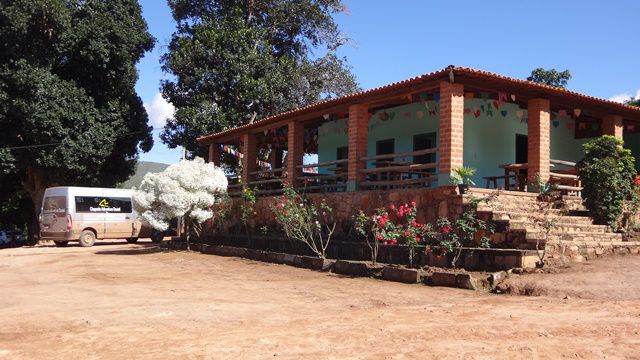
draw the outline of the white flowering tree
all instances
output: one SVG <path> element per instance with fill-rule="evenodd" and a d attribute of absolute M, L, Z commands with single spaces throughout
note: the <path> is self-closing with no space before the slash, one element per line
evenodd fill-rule
<path fill-rule="evenodd" d="M 171 220 L 180 217 L 184 217 L 187 225 L 187 244 L 189 240 L 189 226 L 200 236 L 202 223 L 214 217 L 212 207 L 217 195 L 227 191 L 228 182 L 223 170 L 210 163 L 206 163 L 201 157 L 193 160 L 184 160 L 170 166 L 162 172 L 146 174 L 139 189 L 134 190 L 133 199 L 134 206 L 144 222 L 160 232 L 168 229 Z"/>

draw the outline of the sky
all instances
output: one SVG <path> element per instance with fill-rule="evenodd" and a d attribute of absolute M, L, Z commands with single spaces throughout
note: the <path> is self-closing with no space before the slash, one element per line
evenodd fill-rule
<path fill-rule="evenodd" d="M 570 90 L 612 100 L 623 101 L 633 96 L 640 97 L 640 0 L 610 0 L 606 2 L 591 0 L 518 1 L 422 0 L 346 0 L 347 12 L 334 16 L 340 28 L 353 41 L 340 49 L 340 55 L 346 56 L 362 88 L 368 89 L 444 68 L 450 64 L 494 72 L 506 76 L 525 79 L 535 67 L 569 69 L 573 77 L 567 86 Z M 146 54 L 138 65 L 139 77 L 136 88 L 149 114 L 151 126 L 159 129 L 173 112 L 173 107 L 163 99 L 159 92 L 160 81 L 168 76 L 161 71 L 159 60 L 166 49 L 175 26 L 165 0 L 140 0 L 150 33 L 158 40 L 154 50 Z M 151 151 L 140 156 L 140 160 L 170 163 L 178 161 L 181 155 L 180 149 L 168 149 L 157 137 L 160 131 L 154 131 L 155 145 Z"/>

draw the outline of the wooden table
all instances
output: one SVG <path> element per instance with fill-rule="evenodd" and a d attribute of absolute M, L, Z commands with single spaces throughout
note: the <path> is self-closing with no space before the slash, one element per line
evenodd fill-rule
<path fill-rule="evenodd" d="M 505 189 L 511 189 L 510 178 L 515 178 L 514 190 L 524 191 L 526 186 L 526 181 L 527 175 L 520 172 L 523 170 L 528 170 L 528 164 L 526 163 L 520 164 L 517 163 L 513 164 L 507 164 L 499 165 L 500 168 L 504 169 L 505 175 Z"/>

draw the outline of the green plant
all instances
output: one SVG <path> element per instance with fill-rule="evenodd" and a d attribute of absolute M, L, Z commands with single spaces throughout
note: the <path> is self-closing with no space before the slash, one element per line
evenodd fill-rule
<path fill-rule="evenodd" d="M 552 184 L 543 180 L 538 172 L 536 175 L 536 181 L 535 186 L 539 193 L 536 198 L 535 209 L 528 217 L 529 223 L 533 225 L 538 231 L 538 235 L 536 239 L 536 251 L 539 258 L 538 267 L 543 267 L 545 263 L 547 246 L 546 245 L 551 235 L 551 233 L 566 211 L 564 208 L 564 203 L 561 192 Z M 545 246 L 541 249 L 541 242 L 545 242 Z"/>
<path fill-rule="evenodd" d="M 625 201 L 637 201 L 638 195 L 637 186 L 634 182 L 636 172 L 634 164 L 635 160 L 630 150 L 623 148 L 623 141 L 611 136 L 606 135 L 582 145 L 585 153 L 583 160 L 578 163 L 579 175 L 583 185 L 583 192 L 584 204 L 591 212 L 596 223 L 609 225 L 615 229 L 619 229 L 619 221 L 624 211 Z"/>
<path fill-rule="evenodd" d="M 461 167 L 453 170 L 453 172 L 450 176 L 450 181 L 453 185 L 457 185 L 462 184 L 475 186 L 475 182 L 472 179 L 476 172 L 476 169 L 468 167 Z"/>
<path fill-rule="evenodd" d="M 282 228 L 288 238 L 300 241 L 307 245 L 314 254 L 321 258 L 326 258 L 326 250 L 330 242 L 332 236 L 335 229 L 336 223 L 332 221 L 332 208 L 323 200 L 317 205 L 311 201 L 304 198 L 303 194 L 298 193 L 288 182 L 284 181 L 283 184 L 284 195 L 275 199 L 275 202 L 270 207 L 275 216 L 275 220 Z"/>
<path fill-rule="evenodd" d="M 240 213 L 240 219 L 243 225 L 247 239 L 247 244 L 250 245 L 251 243 L 251 230 L 253 222 L 256 212 L 254 208 L 256 201 L 256 197 L 254 189 L 248 187 L 244 187 L 241 194 Z"/>

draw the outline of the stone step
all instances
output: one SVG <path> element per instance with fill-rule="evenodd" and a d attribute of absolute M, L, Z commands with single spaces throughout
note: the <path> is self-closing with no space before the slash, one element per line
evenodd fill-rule
<path fill-rule="evenodd" d="M 616 233 L 580 232 L 581 233 L 556 233 L 552 232 L 549 236 L 548 241 L 567 241 L 602 242 L 622 241 L 622 234 Z M 535 243 L 539 239 L 545 239 L 545 232 L 527 231 L 526 236 L 527 243 Z"/>
<path fill-rule="evenodd" d="M 578 233 L 610 233 L 610 228 L 606 225 L 599 225 L 587 224 L 583 225 L 571 224 L 562 224 L 558 223 L 553 226 L 551 233 L 569 233 L 573 234 Z M 509 221 L 509 229 L 523 229 L 529 232 L 538 232 L 542 231 L 542 230 L 532 225 L 532 223 L 527 221 Z"/>
<path fill-rule="evenodd" d="M 538 214 L 529 212 L 521 212 L 499 211 L 492 211 L 492 219 L 495 221 L 529 221 L 533 218 L 538 218 L 536 217 L 543 216 Z M 588 217 L 580 216 L 564 215 L 560 215 L 560 212 L 553 212 L 549 214 L 550 219 L 557 220 L 558 225 L 559 224 L 592 225 L 592 219 Z"/>

